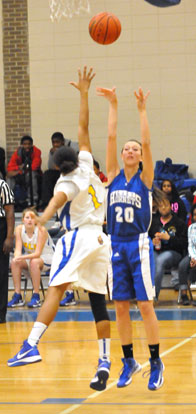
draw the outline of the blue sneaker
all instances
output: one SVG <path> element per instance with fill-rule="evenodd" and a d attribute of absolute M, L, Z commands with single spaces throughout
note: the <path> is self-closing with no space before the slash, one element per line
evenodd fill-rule
<path fill-rule="evenodd" d="M 141 369 L 141 365 L 136 361 L 132 358 L 122 358 L 122 363 L 123 361 L 124 367 L 122 368 L 122 372 L 121 374 L 118 382 L 117 385 L 118 388 L 124 387 L 130 384 L 132 380 L 132 375 L 140 371 Z"/>
<path fill-rule="evenodd" d="M 30 302 L 27 303 L 27 306 L 30 308 L 34 308 L 41 307 L 40 295 L 36 293 L 33 293 L 32 297 Z"/>
<path fill-rule="evenodd" d="M 12 295 L 12 300 L 8 302 L 7 306 L 8 308 L 12 308 L 22 306 L 24 306 L 25 303 L 22 298 L 22 295 L 15 292 L 13 296 Z"/>
<path fill-rule="evenodd" d="M 42 359 L 37 348 L 37 346 L 32 347 L 27 341 L 26 339 L 23 343 L 23 345 L 20 350 L 13 358 L 9 359 L 7 363 L 9 367 L 20 366 L 29 364 L 41 361 Z"/>
<path fill-rule="evenodd" d="M 103 359 L 99 359 L 98 364 L 98 368 L 94 378 L 92 380 L 90 384 L 90 387 L 95 390 L 100 391 L 104 390 L 106 387 L 106 385 L 109 375 L 111 363 L 108 361 Z"/>
<path fill-rule="evenodd" d="M 162 373 L 163 375 L 164 366 L 160 358 L 153 360 L 150 357 L 150 362 L 151 368 L 150 373 L 150 377 L 148 385 L 148 389 L 151 390 L 156 390 L 160 388 L 163 384 L 164 380 Z"/>
<path fill-rule="evenodd" d="M 75 297 L 74 296 L 74 292 L 72 291 L 68 291 L 67 290 L 66 295 L 64 299 L 60 301 L 60 306 L 67 306 L 76 305 Z"/>

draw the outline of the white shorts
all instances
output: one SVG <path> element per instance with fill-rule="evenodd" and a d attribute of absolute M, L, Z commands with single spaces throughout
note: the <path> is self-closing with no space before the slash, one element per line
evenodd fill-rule
<path fill-rule="evenodd" d="M 46 271 L 50 270 L 52 262 L 53 255 L 49 254 L 44 254 L 46 255 L 42 255 L 39 257 L 43 260 L 44 264 L 42 269 L 41 270 L 42 272 L 46 272 Z M 27 259 L 25 260 L 26 262 L 29 270 L 30 264 L 30 259 Z"/>
<path fill-rule="evenodd" d="M 102 294 L 107 293 L 106 285 L 109 260 L 109 248 L 110 242 L 107 236 L 103 232 L 101 226 L 93 225 L 86 225 L 80 227 L 80 228 L 69 232 L 62 236 L 57 243 L 53 257 L 50 275 L 49 286 L 57 286 L 63 284 L 76 282 L 75 285 L 86 290 Z"/>

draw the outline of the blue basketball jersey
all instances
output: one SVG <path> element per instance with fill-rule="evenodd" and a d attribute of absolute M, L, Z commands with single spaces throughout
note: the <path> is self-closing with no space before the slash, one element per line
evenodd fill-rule
<path fill-rule="evenodd" d="M 135 236 L 139 236 L 139 234 L 147 232 L 151 224 L 152 210 L 152 191 L 147 188 L 140 178 L 141 171 L 139 171 L 131 178 L 130 182 L 127 182 L 123 169 L 119 173 L 108 187 L 107 218 L 107 228 L 108 234 L 110 234 L 113 240 L 122 238 L 125 242 L 125 238 L 131 239 Z"/>

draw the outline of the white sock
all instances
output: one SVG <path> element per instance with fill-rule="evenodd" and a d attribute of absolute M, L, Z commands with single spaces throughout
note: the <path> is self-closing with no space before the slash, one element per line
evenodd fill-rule
<path fill-rule="evenodd" d="M 40 339 L 46 330 L 48 326 L 40 322 L 35 322 L 33 327 L 28 338 L 28 343 L 32 346 L 34 346 L 38 344 Z"/>
<path fill-rule="evenodd" d="M 104 359 L 108 361 L 109 363 L 110 359 L 110 343 L 111 339 L 109 338 L 102 338 L 104 339 L 100 339 L 98 340 L 99 348 L 99 357 L 100 359 Z"/>

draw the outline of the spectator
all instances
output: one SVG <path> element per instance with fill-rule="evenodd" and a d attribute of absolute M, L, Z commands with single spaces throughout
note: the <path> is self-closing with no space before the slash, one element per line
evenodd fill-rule
<path fill-rule="evenodd" d="M 188 192 L 188 198 L 186 193 L 186 196 L 191 206 L 191 207 L 188 219 L 188 225 L 189 227 L 192 223 L 192 208 L 195 203 L 196 205 L 196 188 L 195 186 L 191 186 L 190 190 Z"/>
<path fill-rule="evenodd" d="M 13 193 L 10 189 L 8 185 L 4 180 L 0 179 L 0 265 L 1 263 L 0 270 L 0 324 L 5 322 L 7 306 L 8 296 L 8 285 L 9 263 L 9 254 L 13 247 L 14 235 L 14 198 Z"/>
<path fill-rule="evenodd" d="M 48 204 L 50 200 L 53 196 L 53 192 L 56 182 L 60 175 L 59 171 L 56 168 L 53 161 L 53 157 L 56 150 L 57 149 L 64 145 L 65 140 L 63 134 L 60 132 L 56 132 L 52 135 L 51 139 L 52 143 L 52 147 L 49 152 L 48 165 L 48 170 L 45 171 L 42 178 L 42 201 L 40 206 L 39 207 L 40 210 L 44 210 L 44 209 Z"/>
<path fill-rule="evenodd" d="M 25 202 L 29 205 L 37 204 L 39 196 L 38 191 L 38 180 L 40 176 L 41 172 L 41 151 L 37 147 L 33 145 L 33 138 L 27 135 L 21 138 L 20 146 L 12 155 L 7 167 L 7 176 L 9 180 L 10 186 L 14 192 L 16 204 L 18 204 L 21 208 L 21 200 L 23 203 L 24 208 Z"/>
<path fill-rule="evenodd" d="M 0 149 L 0 179 L 1 177 L 4 181 L 6 176 L 5 163 L 5 151 L 1 146 Z"/>
<path fill-rule="evenodd" d="M 40 211 L 43 211 L 48 204 L 50 200 L 53 196 L 53 193 L 54 187 L 60 175 L 59 171 L 56 168 L 53 161 L 53 158 L 56 150 L 62 146 L 68 146 L 72 148 L 78 152 L 79 150 L 78 143 L 72 141 L 65 138 L 61 132 L 54 132 L 51 138 L 52 143 L 52 147 L 49 152 L 48 165 L 48 170 L 45 171 L 43 175 L 42 182 L 42 201 L 40 207 Z"/>
<path fill-rule="evenodd" d="M 169 199 L 171 203 L 171 210 L 180 218 L 184 221 L 186 222 L 187 220 L 187 213 L 186 208 L 184 203 L 180 197 L 178 193 L 177 189 L 175 185 L 171 180 L 167 179 L 164 179 L 161 185 L 161 190 L 166 194 Z"/>
<path fill-rule="evenodd" d="M 27 305 L 30 308 L 35 308 L 41 306 L 39 291 L 40 283 L 41 271 L 45 270 L 46 271 L 50 269 L 54 248 L 53 242 L 46 229 L 42 226 L 38 226 L 37 215 L 35 210 L 26 208 L 23 212 L 22 219 L 23 223 L 17 226 L 15 232 L 15 245 L 14 258 L 11 263 L 11 267 L 15 291 L 11 301 L 8 303 L 8 307 L 15 308 L 13 307 L 24 306 L 24 301 L 22 300 L 21 289 L 21 275 L 22 271 L 29 271 L 31 276 L 33 287 L 33 294 L 31 300 Z M 26 253 L 22 255 L 22 249 Z"/>
<path fill-rule="evenodd" d="M 107 178 L 100 169 L 100 164 L 99 166 L 98 160 L 97 162 L 94 158 L 93 160 L 93 162 L 94 170 L 95 174 L 99 177 L 102 182 L 107 182 Z"/>
<path fill-rule="evenodd" d="M 191 281 L 192 281 L 196 279 L 196 204 L 194 204 L 191 209 L 192 223 L 188 228 L 188 255 L 183 258 L 179 265 L 179 279 L 181 291 L 181 301 L 182 305 L 189 305 L 190 303 L 187 293 L 187 282 L 188 276 Z"/>
<path fill-rule="evenodd" d="M 166 269 L 170 269 L 177 266 L 187 248 L 187 227 L 183 220 L 179 219 L 177 215 L 172 212 L 171 207 L 170 200 L 166 198 L 165 200 L 160 203 L 158 210 L 159 210 L 160 215 L 158 218 L 156 215 L 153 217 L 151 226 L 149 232 L 151 238 L 154 246 L 155 270 L 155 277 L 156 299 L 158 299 L 161 287 L 162 278 Z"/>

